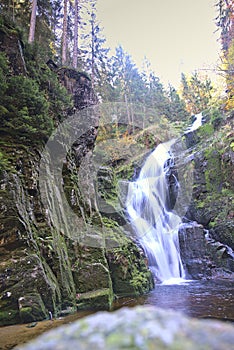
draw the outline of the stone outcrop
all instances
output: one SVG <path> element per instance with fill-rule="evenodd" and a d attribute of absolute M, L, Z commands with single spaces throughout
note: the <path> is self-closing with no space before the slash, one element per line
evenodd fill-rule
<path fill-rule="evenodd" d="M 182 258 L 188 273 L 193 279 L 205 278 L 222 277 L 226 278 L 233 277 L 234 265 L 234 222 L 233 209 L 234 187 L 233 177 L 234 171 L 233 128 L 233 116 L 226 120 L 220 128 L 218 133 L 213 135 L 212 139 L 207 140 L 205 135 L 202 130 L 196 130 L 195 135 L 186 135 L 190 150 L 190 157 L 194 166 L 192 196 L 190 204 L 184 218 L 185 224 L 180 231 L 180 245 Z"/>
<path fill-rule="evenodd" d="M 233 326 L 231 324 L 208 320 L 202 320 L 190 319 L 179 313 L 174 312 L 170 310 L 164 310 L 150 306 L 143 306 L 130 309 L 124 308 L 112 313 L 102 312 L 82 319 L 67 326 L 61 327 L 39 337 L 34 341 L 21 347 L 17 347 L 18 350 L 50 350 L 57 349 L 64 350 L 68 348 L 75 348 L 84 350 L 94 348 L 98 350 L 141 349 L 149 350 L 154 349 L 160 350 L 165 349 L 215 350 L 224 350 L 232 348 L 234 340 Z"/>
<path fill-rule="evenodd" d="M 234 278 L 234 254 L 231 248 L 228 246 L 211 238 L 208 230 L 204 229 L 203 225 L 193 222 L 194 223 L 184 224 L 179 231 L 179 235 L 180 249 L 182 261 L 187 273 L 187 278 L 198 279 L 221 278 Z"/>

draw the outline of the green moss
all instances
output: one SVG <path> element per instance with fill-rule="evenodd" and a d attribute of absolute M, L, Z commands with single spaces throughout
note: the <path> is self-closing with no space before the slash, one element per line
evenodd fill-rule
<path fill-rule="evenodd" d="M 232 155 L 233 129 L 233 122 L 231 118 L 225 120 L 223 119 L 221 124 L 218 123 L 220 115 L 216 113 L 213 117 L 210 116 L 211 123 L 214 128 L 213 133 L 211 126 L 207 126 L 203 131 L 207 131 L 207 137 L 203 136 L 200 140 L 200 144 L 196 144 L 195 163 L 195 174 L 194 178 L 192 211 L 194 215 L 194 219 L 203 224 L 208 228 L 211 229 L 215 239 L 234 248 L 234 241 L 233 206 L 234 192 L 233 169 Z"/>
<path fill-rule="evenodd" d="M 206 204 L 206 203 L 200 200 L 201 201 L 196 201 L 197 205 L 196 203 L 196 207 L 199 209 L 201 209 L 205 208 Z"/>
<path fill-rule="evenodd" d="M 113 294 L 112 289 L 106 288 L 102 289 L 100 289 L 93 291 L 81 294 L 78 296 L 77 305 L 78 309 L 85 309 L 98 310 L 96 309 L 102 310 L 107 309 L 108 311 L 111 307 L 113 302 Z"/>
<path fill-rule="evenodd" d="M 149 282 L 152 278 L 150 271 L 139 272 L 139 268 L 138 270 L 136 267 L 132 269 L 132 277 L 130 281 L 130 283 L 133 287 L 135 291 L 135 294 L 138 295 L 143 294 L 149 291 L 153 286 L 153 284 L 149 289 Z"/>
<path fill-rule="evenodd" d="M 130 295 L 134 296 L 147 292 L 153 288 L 153 282 L 152 278 L 151 273 L 147 267 L 144 257 L 140 251 L 132 242 L 128 241 L 125 245 L 113 249 L 109 251 L 107 256 L 111 272 L 114 293 L 119 296 L 125 296 Z"/>
<path fill-rule="evenodd" d="M 9 307 L 9 310 L 1 311 L 0 312 L 0 326 L 6 325 L 10 325 L 20 321 L 19 318 L 19 310 L 11 309 Z"/>

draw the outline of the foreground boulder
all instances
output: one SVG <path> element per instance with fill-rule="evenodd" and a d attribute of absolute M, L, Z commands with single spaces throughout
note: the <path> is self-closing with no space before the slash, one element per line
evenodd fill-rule
<path fill-rule="evenodd" d="M 222 350 L 231 349 L 234 343 L 234 338 L 233 325 L 216 321 L 191 319 L 179 313 L 169 310 L 164 310 L 150 306 L 140 306 L 135 308 L 124 308 L 112 313 L 106 312 L 100 312 L 82 319 L 69 325 L 61 327 L 39 337 L 34 341 L 24 346 L 17 348 L 19 350 L 36 350 L 73 349 L 86 350 L 95 348 L 96 350 L 141 349 L 172 349 L 207 350 L 212 349 Z"/>

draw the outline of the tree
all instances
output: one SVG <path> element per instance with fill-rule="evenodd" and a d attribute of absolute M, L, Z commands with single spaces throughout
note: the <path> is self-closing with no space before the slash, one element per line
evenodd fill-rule
<path fill-rule="evenodd" d="M 218 9 L 218 15 L 216 19 L 216 23 L 217 25 L 221 30 L 221 36 L 222 48 L 224 52 L 227 52 L 232 40 L 234 36 L 234 4 L 233 0 L 219 0 L 216 6 Z"/>
<path fill-rule="evenodd" d="M 68 8 L 68 0 L 64 0 L 64 5 L 63 22 L 62 39 L 62 64 L 64 65 L 67 61 L 67 28 L 68 14 L 67 16 Z"/>
<path fill-rule="evenodd" d="M 168 94 L 170 103 L 169 108 L 170 112 L 170 116 L 169 119 L 173 121 L 179 121 L 177 120 L 186 121 L 188 118 L 188 113 L 186 110 L 186 106 L 185 102 L 181 99 L 175 88 L 173 86 L 169 85 L 169 89 Z"/>
<path fill-rule="evenodd" d="M 198 72 L 194 72 L 188 79 L 182 72 L 181 81 L 182 96 L 185 102 L 187 111 L 191 114 L 195 114 L 199 113 L 203 111 L 207 108 L 212 97 L 211 94 L 212 87 L 210 79 L 206 75 L 205 77 L 199 76 Z"/>
<path fill-rule="evenodd" d="M 226 82 L 227 86 L 226 93 L 227 91 L 227 96 L 226 109 L 232 111 L 234 107 L 234 84 L 233 80 L 234 70 L 234 14 L 234 4 L 233 0 L 220 0 L 217 4 L 218 11 L 218 15 L 216 19 L 216 25 L 220 28 L 221 32 L 221 39 L 223 55 L 222 58 L 222 64 L 221 71 L 225 73 Z"/>
<path fill-rule="evenodd" d="M 99 84 L 99 80 L 101 75 L 100 71 L 104 70 L 108 60 L 107 55 L 109 50 L 104 45 L 106 41 L 102 34 L 102 29 L 99 24 L 97 20 L 96 13 L 96 1 L 90 1 L 87 6 L 82 5 L 84 10 L 85 8 L 87 12 L 83 16 L 90 19 L 83 24 L 81 39 L 82 41 L 81 47 L 80 45 L 83 60 L 85 64 L 85 69 L 91 76 L 92 83 L 95 87 Z M 82 28 L 82 20 L 80 25 Z"/>
<path fill-rule="evenodd" d="M 76 68 L 77 68 L 78 49 L 78 31 L 79 13 L 79 0 L 75 0 L 74 7 L 75 7 L 74 22 L 74 38 L 73 55 L 73 67 Z"/>

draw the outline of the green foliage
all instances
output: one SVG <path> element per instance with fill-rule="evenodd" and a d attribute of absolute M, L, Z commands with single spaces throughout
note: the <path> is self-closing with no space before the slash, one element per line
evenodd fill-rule
<path fill-rule="evenodd" d="M 7 58 L 5 54 L 0 52 L 0 104 L 6 92 L 7 86 L 7 75 L 9 71 L 9 68 Z"/>
<path fill-rule="evenodd" d="M 0 174 L 1 174 L 3 170 L 7 169 L 9 166 L 8 161 L 4 154 L 0 151 Z"/>
<path fill-rule="evenodd" d="M 49 105 L 43 93 L 40 92 L 38 84 L 33 79 L 22 76 L 12 76 L 7 78 L 7 86 L 2 101 L 3 107 L 7 110 L 1 115 L 0 124 L 1 128 L 7 128 L 9 132 L 20 137 L 26 134 L 28 138 L 33 138 L 35 134 L 43 138 L 49 136 L 53 127 L 53 119 L 48 115 Z"/>
<path fill-rule="evenodd" d="M 216 107 L 211 108 L 209 109 L 210 121 L 214 128 L 214 130 L 217 130 L 221 124 L 223 120 L 223 113 L 221 109 Z"/>
<path fill-rule="evenodd" d="M 203 125 L 198 129 L 200 130 L 197 130 L 197 135 L 202 138 L 200 139 L 206 140 L 210 138 L 213 134 L 214 132 L 214 128 L 212 124 L 208 123 L 207 123 Z"/>
<path fill-rule="evenodd" d="M 184 121 L 188 120 L 188 113 L 186 110 L 186 105 L 185 103 L 180 97 L 176 90 L 170 84 L 169 86 L 169 90 L 168 94 L 169 98 L 169 110 L 170 114 L 168 118 L 173 121 Z"/>
<path fill-rule="evenodd" d="M 10 64 L 7 57 L 4 53 L 0 52 L 0 127 L 2 131 L 7 130 L 8 133 L 22 140 L 32 140 L 38 142 L 46 140 L 51 133 L 53 129 L 55 122 L 63 120 L 68 110 L 72 105 L 71 97 L 63 86 L 59 83 L 57 74 L 53 72 L 44 64 L 40 63 L 42 56 L 40 56 L 39 46 L 36 44 L 31 46 L 26 45 L 24 49 L 25 53 L 25 59 L 28 71 L 28 76 L 12 76 L 11 71 Z"/>
<path fill-rule="evenodd" d="M 206 77 L 199 76 L 198 72 L 194 72 L 188 79 L 183 73 L 181 76 L 182 95 L 186 104 L 187 111 L 191 114 L 197 114 L 207 109 L 208 105 L 211 100 L 211 93 L 212 87 L 210 79 Z"/>

